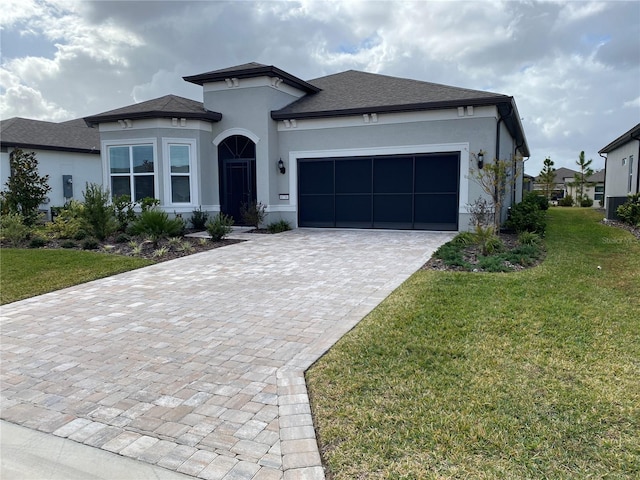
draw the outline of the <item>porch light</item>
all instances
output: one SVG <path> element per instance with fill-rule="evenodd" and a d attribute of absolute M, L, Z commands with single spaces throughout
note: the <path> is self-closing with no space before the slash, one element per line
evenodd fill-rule
<path fill-rule="evenodd" d="M 477 163 L 478 169 L 482 169 L 484 164 L 484 152 L 481 150 L 480 150 L 477 156 Z"/>
<path fill-rule="evenodd" d="M 286 170 L 283 160 L 280 158 L 277 164 L 279 170 L 281 174 L 285 174 Z"/>

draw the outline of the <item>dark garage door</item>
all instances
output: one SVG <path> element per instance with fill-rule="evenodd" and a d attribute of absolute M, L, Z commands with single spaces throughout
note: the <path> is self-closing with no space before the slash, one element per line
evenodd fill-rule
<path fill-rule="evenodd" d="M 458 230 L 458 205 L 460 153 L 425 154 L 361 157 L 306 159 L 298 159 L 299 223 L 300 227 L 333 227 L 444 230 Z"/>

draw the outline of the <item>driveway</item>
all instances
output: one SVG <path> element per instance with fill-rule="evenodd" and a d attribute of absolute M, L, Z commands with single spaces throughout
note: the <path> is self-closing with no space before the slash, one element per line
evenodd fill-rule
<path fill-rule="evenodd" d="M 304 378 L 305 370 L 427 260 L 435 249 L 454 235 L 448 233 L 301 229 L 277 235 L 244 235 L 249 241 L 144 268 L 1 307 L 1 416 L 4 420 L 154 465 L 204 479 L 324 479 Z"/>

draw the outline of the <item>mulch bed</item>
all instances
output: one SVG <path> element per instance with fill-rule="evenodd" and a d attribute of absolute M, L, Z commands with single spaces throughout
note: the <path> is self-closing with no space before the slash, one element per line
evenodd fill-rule
<path fill-rule="evenodd" d="M 633 234 L 636 238 L 640 240 L 640 227 L 634 227 L 628 224 L 619 221 L 603 219 L 602 222 L 605 225 L 626 230 Z"/>

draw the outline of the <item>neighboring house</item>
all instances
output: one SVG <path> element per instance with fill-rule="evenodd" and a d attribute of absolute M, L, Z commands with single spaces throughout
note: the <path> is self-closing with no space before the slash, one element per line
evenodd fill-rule
<path fill-rule="evenodd" d="M 188 215 L 198 207 L 211 213 L 224 212 L 240 223 L 241 204 L 256 201 L 266 206 L 267 222 L 285 219 L 293 226 L 451 230 L 469 229 L 468 204 L 484 194 L 472 175 L 478 170 L 477 153 L 484 152 L 485 164 L 495 158 L 512 162 L 520 173 L 506 193 L 503 219 L 509 206 L 522 198 L 522 158 L 530 155 L 514 98 L 504 95 L 350 70 L 306 82 L 273 66 L 251 63 L 183 78 L 203 87 L 203 103 L 171 95 L 84 118 L 99 133 L 102 163 L 99 177 L 112 194 L 128 194 L 137 200 L 147 196 L 158 198 L 162 208 L 171 213 Z"/>
<path fill-rule="evenodd" d="M 640 193 L 640 123 L 601 149 L 598 153 L 602 156 L 606 153 L 605 162 L 605 200 L 606 218 L 611 219 L 617 219 L 616 211 L 618 206 L 624 203 L 629 195 Z"/>
<path fill-rule="evenodd" d="M 48 183 L 51 188 L 46 203 L 40 207 L 50 220 L 50 207 L 63 205 L 71 199 L 82 200 L 85 183 L 102 183 L 100 148 L 100 135 L 95 129 L 88 128 L 83 119 L 72 120 L 67 122 L 56 123 L 19 118 L 11 118 L 0 122 L 0 190 L 5 190 L 10 171 L 9 157 L 13 150 L 18 149 L 35 153 L 38 161 L 38 171 L 40 175 L 49 175 Z"/>
<path fill-rule="evenodd" d="M 574 200 L 577 198 L 577 186 L 573 184 L 576 180 L 575 177 L 580 172 L 564 167 L 559 167 L 555 172 L 554 184 L 551 195 L 551 201 L 554 202 L 570 194 Z M 584 189 L 584 195 L 593 201 L 593 208 L 603 208 L 599 201 L 603 200 L 604 192 L 604 170 L 596 172 L 585 180 L 589 183 Z M 540 182 L 540 177 L 535 177 L 534 190 L 540 192 L 544 192 L 546 185 Z"/>
<path fill-rule="evenodd" d="M 523 176 L 523 192 L 530 192 L 534 190 L 535 177 L 531 175 L 525 173 Z"/>

